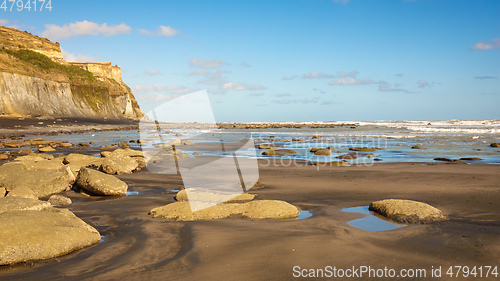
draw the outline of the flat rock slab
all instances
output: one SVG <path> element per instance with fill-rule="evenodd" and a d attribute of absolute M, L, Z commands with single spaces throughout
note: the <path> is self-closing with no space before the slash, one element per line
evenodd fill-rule
<path fill-rule="evenodd" d="M 60 256 L 96 243 L 100 242 L 100 235 L 98 231 L 77 217 L 67 209 L 61 209 L 49 208 L 42 211 L 8 211 L 3 213 L 0 217 L 0 260 L 0 265 L 12 264 L 34 260 L 46 259 Z"/>
<path fill-rule="evenodd" d="M 445 221 L 449 219 L 445 216 L 444 216 L 440 210 L 428 204 L 421 202 L 409 200 L 389 199 L 372 202 L 369 207 L 370 210 L 389 218 L 394 221 L 402 223 L 427 223 Z"/>
<path fill-rule="evenodd" d="M 227 218 L 233 216 L 241 216 L 254 219 L 266 219 L 270 218 L 275 219 L 294 219 L 298 217 L 300 213 L 298 208 L 286 202 L 277 200 L 260 200 L 244 203 L 224 203 L 194 212 L 192 212 L 188 202 L 177 202 L 153 209 L 149 212 L 153 217 L 182 221 L 207 220 Z"/>
<path fill-rule="evenodd" d="M 79 173 L 76 181 L 77 185 L 86 190 L 94 194 L 99 195 L 117 195 L 122 196 L 126 195 L 128 185 L 124 182 L 114 176 L 106 174 L 102 172 L 95 170 L 87 168 L 82 168 Z"/>

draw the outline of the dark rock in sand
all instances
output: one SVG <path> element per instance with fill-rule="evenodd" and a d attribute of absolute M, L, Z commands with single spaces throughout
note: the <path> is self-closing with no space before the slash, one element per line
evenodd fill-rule
<path fill-rule="evenodd" d="M 323 136 L 315 135 L 311 137 L 313 138 L 311 139 L 321 139 L 322 137 Z"/>
<path fill-rule="evenodd" d="M 490 146 L 493 147 L 500 147 L 500 143 L 491 143 Z"/>
<path fill-rule="evenodd" d="M 377 161 L 383 161 L 383 160 L 379 158 L 375 158 L 372 160 Z"/>
<path fill-rule="evenodd" d="M 477 157 L 466 157 L 464 158 L 460 158 L 460 160 L 467 161 L 480 161 L 484 159 Z"/>
<path fill-rule="evenodd" d="M 411 200 L 389 199 L 373 202 L 369 205 L 369 210 L 373 211 L 394 221 L 402 223 L 422 223 L 439 222 L 448 220 L 446 216 L 444 216 L 440 210 L 428 204 Z"/>
<path fill-rule="evenodd" d="M 452 159 L 441 157 L 436 157 L 438 158 L 434 158 L 433 160 L 438 161 L 449 162 L 453 161 Z"/>
<path fill-rule="evenodd" d="M 338 156 L 336 158 L 340 159 L 347 160 L 357 159 L 359 155 L 359 154 L 355 152 L 352 152 L 350 153 Z"/>
<path fill-rule="evenodd" d="M 72 200 L 65 196 L 56 194 L 51 196 L 50 196 L 48 200 L 49 203 L 54 206 L 63 206 L 72 204 Z"/>
<path fill-rule="evenodd" d="M 81 142 L 77 145 L 84 147 L 85 146 L 89 146 L 89 144 L 87 143 Z"/>
<path fill-rule="evenodd" d="M 293 137 L 292 142 L 302 142 L 302 139 L 294 138 Z"/>
<path fill-rule="evenodd" d="M 8 211 L 3 213 L 0 217 L 0 254 L 0 265 L 14 264 L 16 263 L 57 257 L 96 243 L 100 242 L 100 235 L 98 231 L 77 217 L 70 210 L 62 209 L 49 208 L 39 211 L 28 210 L 24 211 Z"/>
<path fill-rule="evenodd" d="M 290 156 L 298 153 L 297 151 L 289 149 L 278 149 L 274 150 L 267 150 L 263 152 L 262 151 L 262 155 L 269 156 Z"/>
<path fill-rule="evenodd" d="M 422 147 L 419 145 L 415 145 L 410 148 L 412 149 L 427 149 L 423 147 Z"/>
<path fill-rule="evenodd" d="M 79 173 L 76 181 L 77 185 L 86 190 L 94 194 L 99 195 L 118 195 L 122 196 L 125 195 L 128 188 L 127 184 L 114 176 L 106 174 L 102 172 L 88 168 L 82 168 Z"/>

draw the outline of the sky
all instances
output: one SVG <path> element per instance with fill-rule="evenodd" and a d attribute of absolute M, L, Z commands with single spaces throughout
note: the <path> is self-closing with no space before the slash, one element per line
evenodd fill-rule
<path fill-rule="evenodd" d="M 500 0 L 468 0 L 340 0 L 196 1 L 192 0 L 164 1 L 73 1 L 51 0 L 49 10 L 40 0 L 36 11 L 10 9 L 11 2 L 4 8 L 0 7 L 0 25 L 18 28 L 60 43 L 65 59 L 69 61 L 110 61 L 122 68 L 123 81 L 130 86 L 143 111 L 148 111 L 176 97 L 205 89 L 209 94 L 216 120 L 222 122 L 269 121 L 330 121 L 500 119 Z"/>

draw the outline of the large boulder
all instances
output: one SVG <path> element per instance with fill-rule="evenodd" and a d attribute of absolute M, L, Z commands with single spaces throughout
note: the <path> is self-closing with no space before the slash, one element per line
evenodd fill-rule
<path fill-rule="evenodd" d="M 298 217 L 300 213 L 298 208 L 286 202 L 277 200 L 261 200 L 257 201 L 252 201 L 245 203 L 224 203 L 207 208 L 192 212 L 188 202 L 176 202 L 160 207 L 154 209 L 150 211 L 150 216 L 173 220 L 186 221 L 220 219 L 235 216 L 240 216 L 257 219 L 266 219 L 270 218 L 275 219 L 294 219 Z"/>
<path fill-rule="evenodd" d="M 102 172 L 88 168 L 82 168 L 79 173 L 76 181 L 77 185 L 89 192 L 98 195 L 116 195 L 121 196 L 126 195 L 128 185 L 124 182 L 114 176 L 106 174 Z"/>
<path fill-rule="evenodd" d="M 63 167 L 58 170 L 36 170 L 29 166 L 30 162 L 21 161 L 21 163 L 6 165 L 2 165 L 0 168 L 0 185 L 6 188 L 9 192 L 19 187 L 26 187 L 32 190 L 37 197 L 38 198 L 46 197 L 52 194 L 59 193 L 70 189 L 75 181 L 75 177 L 68 167 Z"/>
<path fill-rule="evenodd" d="M 298 153 L 297 151 L 290 149 L 274 149 L 272 150 L 267 150 L 262 152 L 262 155 L 269 156 L 290 156 Z"/>
<path fill-rule="evenodd" d="M 138 168 L 139 165 L 137 161 L 126 155 L 121 153 L 117 153 L 113 152 L 109 156 L 105 157 L 102 163 L 102 169 L 105 173 L 112 174 L 129 174 Z"/>
<path fill-rule="evenodd" d="M 317 149 L 314 153 L 315 155 L 322 156 L 330 156 L 331 154 L 331 150 L 329 149 Z"/>
<path fill-rule="evenodd" d="M 75 175 L 79 175 L 78 174 L 81 168 L 88 167 L 100 167 L 102 163 L 103 160 L 101 158 L 85 155 L 83 154 L 71 153 L 64 158 L 63 163 L 67 165 Z"/>
<path fill-rule="evenodd" d="M 63 255 L 79 249 L 99 242 L 101 237 L 98 231 L 77 217 L 68 210 L 49 207 L 42 210 L 31 210 L 17 211 L 13 210 L 4 212 L 0 215 L 0 265 L 13 264 L 21 262 L 51 258 Z"/>
<path fill-rule="evenodd" d="M 369 210 L 373 211 L 394 221 L 402 223 L 425 223 L 446 221 L 447 217 L 443 215 L 440 210 L 428 204 L 421 202 L 409 200 L 391 199 L 377 201 L 373 202 L 369 205 Z"/>

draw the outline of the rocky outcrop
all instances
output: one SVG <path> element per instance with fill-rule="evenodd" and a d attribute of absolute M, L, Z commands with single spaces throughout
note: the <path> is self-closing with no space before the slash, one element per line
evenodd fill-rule
<path fill-rule="evenodd" d="M 428 204 L 421 202 L 409 200 L 389 199 L 376 201 L 370 204 L 369 209 L 390 219 L 402 223 L 425 223 L 446 221 L 447 217 L 443 215 L 440 210 Z"/>
<path fill-rule="evenodd" d="M 272 150 L 267 150 L 262 152 L 262 155 L 269 156 L 290 156 L 298 153 L 297 151 L 290 149 L 274 149 Z"/>
<path fill-rule="evenodd" d="M 12 264 L 34 260 L 47 259 L 63 255 L 79 249 L 100 242 L 100 235 L 98 231 L 77 217 L 67 209 L 56 209 L 51 207 L 47 207 L 39 210 L 8 210 L 1 213 L 0 218 L 0 256 L 0 265 Z M 41 204 L 33 200 L 32 205 Z M 1 202 L 9 198 L 2 198 Z"/>
<path fill-rule="evenodd" d="M 121 119 L 129 118 L 134 119 L 140 119 L 143 115 L 129 87 L 121 81 L 121 69 L 108 63 L 82 63 L 70 64 L 63 59 L 59 45 L 48 40 L 25 32 L 0 26 L 0 91 L 2 95 L 0 99 L 0 114 L 9 116 L 41 116 L 64 117 L 103 117 Z"/>

